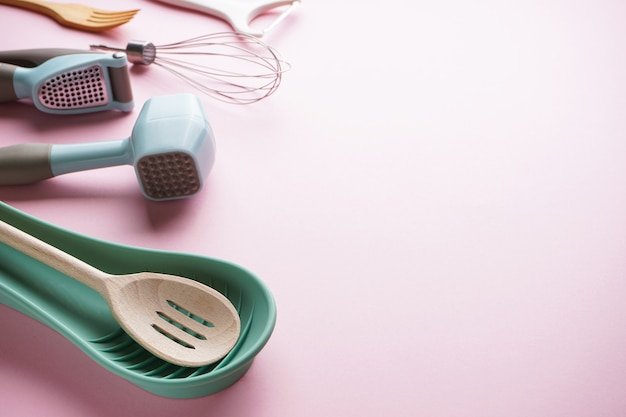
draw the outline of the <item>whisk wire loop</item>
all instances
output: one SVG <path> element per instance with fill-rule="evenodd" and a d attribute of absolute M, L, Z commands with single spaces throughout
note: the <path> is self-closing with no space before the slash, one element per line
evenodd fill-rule
<path fill-rule="evenodd" d="M 199 36 L 185 40 L 157 46 L 149 42 L 131 41 L 126 48 L 130 62 L 147 65 L 154 63 L 200 91 L 222 101 L 240 104 L 248 104 L 260 101 L 275 92 L 282 80 L 282 74 L 289 69 L 289 64 L 284 61 L 276 50 L 254 36 L 233 32 L 223 32 Z M 91 46 L 95 49 L 116 49 L 110 47 L 99 45 Z"/>
<path fill-rule="evenodd" d="M 165 60 L 167 65 L 157 61 L 154 64 L 161 67 L 203 93 L 213 96 L 213 98 L 223 101 L 241 104 L 248 104 L 256 102 L 272 94 L 279 87 L 279 79 L 275 78 L 266 83 L 253 86 L 235 82 L 236 78 L 245 78 L 247 75 L 237 74 L 231 74 L 228 79 L 224 73 L 218 74 L 212 73 L 211 71 L 190 67 L 188 63 L 181 64 L 175 61 Z M 202 81 L 197 77 L 188 75 L 190 71 L 202 75 Z"/>

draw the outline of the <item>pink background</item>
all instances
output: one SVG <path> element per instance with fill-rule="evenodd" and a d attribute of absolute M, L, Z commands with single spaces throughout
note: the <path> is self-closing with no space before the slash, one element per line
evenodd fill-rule
<path fill-rule="evenodd" d="M 626 414 L 626 40 L 626 3 L 620 0 L 408 1 L 307 0 L 265 39 L 293 65 L 276 95 L 252 106 L 232 106 L 201 96 L 218 145 L 216 164 L 201 195 L 185 201 L 152 204 L 141 196 L 130 166 L 63 176 L 34 186 L 0 187 L 1 201 L 51 223 L 104 240 L 145 247 L 190 252 L 233 261 L 265 280 L 277 299 L 278 317 L 275 333 L 246 376 L 226 391 L 201 399 L 175 400 L 151 395 L 99 367 L 58 334 L 7 307 L 0 306 L 0 416 L 212 416 L 301 417 L 316 416 L 543 417 L 622 416 Z M 109 9 L 142 8 L 132 22 L 106 34 L 89 34 L 64 28 L 44 16 L 0 5 L 0 49 L 64 47 L 85 48 L 93 42 L 124 46 L 131 38 L 166 43 L 229 28 L 219 20 L 149 0 L 90 0 L 91 5 Z M 132 73 L 137 110 L 125 117 L 116 113 L 65 117 L 45 115 L 26 103 L 0 104 L 0 146 L 28 142 L 62 143 L 121 139 L 129 135 L 140 107 L 150 96 L 193 91 L 157 67 Z"/>

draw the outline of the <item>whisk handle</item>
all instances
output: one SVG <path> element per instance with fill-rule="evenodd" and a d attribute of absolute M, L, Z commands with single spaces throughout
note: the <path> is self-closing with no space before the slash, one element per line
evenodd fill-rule
<path fill-rule="evenodd" d="M 156 58 L 156 48 L 153 43 L 145 41 L 130 41 L 125 49 L 103 45 L 90 45 L 90 49 L 94 50 L 109 51 L 117 51 L 126 53 L 129 62 L 136 64 L 148 65 L 154 62 Z"/>

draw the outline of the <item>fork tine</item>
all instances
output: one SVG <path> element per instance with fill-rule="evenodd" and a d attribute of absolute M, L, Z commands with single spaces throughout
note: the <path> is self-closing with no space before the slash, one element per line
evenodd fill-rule
<path fill-rule="evenodd" d="M 93 24 L 102 25 L 113 25 L 125 23 L 130 21 L 132 19 L 130 18 L 106 19 L 103 19 L 91 17 L 87 19 L 87 21 Z"/>
<path fill-rule="evenodd" d="M 110 23 L 123 22 L 127 22 L 131 20 L 133 16 L 129 17 L 119 17 L 115 18 L 111 17 L 103 18 L 96 16 L 90 16 L 88 19 L 89 21 L 99 23 L 106 24 Z"/>
<path fill-rule="evenodd" d="M 91 29 L 93 31 L 101 31 L 114 28 L 122 25 L 128 22 L 127 21 L 111 22 L 95 22 L 89 21 L 85 28 L 87 30 Z"/>
<path fill-rule="evenodd" d="M 134 16 L 134 14 L 123 16 L 125 15 L 116 16 L 107 16 L 91 15 L 88 19 L 88 21 L 98 24 L 105 25 L 120 24 L 125 23 L 131 20 Z"/>
<path fill-rule="evenodd" d="M 127 21 L 133 18 L 136 14 L 136 12 L 114 13 L 104 14 L 100 12 L 95 12 L 90 15 L 90 19 L 101 21 L 103 22 L 108 21 L 115 21 L 123 19 Z"/>
<path fill-rule="evenodd" d="M 100 30 L 104 30 L 109 28 L 113 28 L 127 23 L 131 19 L 123 19 L 103 21 L 95 20 L 90 18 L 86 21 L 89 23 L 89 27 Z"/>
<path fill-rule="evenodd" d="M 103 17 L 112 17 L 131 16 L 131 17 L 137 14 L 139 10 L 140 9 L 134 9 L 136 10 L 121 11 L 117 11 L 93 10 L 92 15 L 95 15 Z"/>

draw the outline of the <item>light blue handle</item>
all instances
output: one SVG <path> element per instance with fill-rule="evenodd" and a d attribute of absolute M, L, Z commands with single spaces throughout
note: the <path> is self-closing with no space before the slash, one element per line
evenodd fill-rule
<path fill-rule="evenodd" d="M 131 111 L 134 106 L 132 99 L 128 101 L 119 101 L 116 97 L 115 87 L 122 90 L 127 88 L 118 77 L 114 77 L 117 82 L 113 83 L 111 71 L 117 69 L 125 69 L 128 62 L 124 54 L 111 54 L 87 52 L 83 54 L 79 53 L 59 56 L 50 59 L 36 67 L 32 68 L 17 67 L 14 72 L 12 82 L 15 95 L 17 99 L 31 99 L 36 107 L 43 112 L 55 114 L 78 114 L 109 110 Z M 56 77 L 71 73 L 77 70 L 83 70 L 90 67 L 98 67 L 102 70 L 100 76 L 105 89 L 103 93 L 107 99 L 96 105 L 90 105 L 61 108 L 52 107 L 42 102 L 39 96 L 39 89 L 41 85 Z"/>
<path fill-rule="evenodd" d="M 108 167 L 133 164 L 133 155 L 130 143 L 130 139 L 126 138 L 118 141 L 114 141 L 74 144 L 53 145 L 50 154 L 50 164 L 51 170 L 54 176 L 74 172 Z"/>
<path fill-rule="evenodd" d="M 58 74 L 62 74 L 74 69 L 90 65 L 100 65 L 105 68 L 108 66 L 116 66 L 125 65 L 126 60 L 116 59 L 110 57 L 105 54 L 102 55 L 90 53 L 59 56 L 48 60 L 37 67 L 31 68 L 18 67 L 15 72 L 13 81 L 15 93 L 19 99 L 28 98 L 33 98 L 37 96 L 37 87 L 45 80 L 53 77 Z M 102 75 L 106 78 L 107 85 L 110 83 L 107 72 L 105 70 Z"/>

